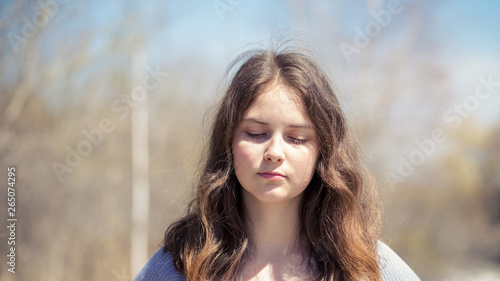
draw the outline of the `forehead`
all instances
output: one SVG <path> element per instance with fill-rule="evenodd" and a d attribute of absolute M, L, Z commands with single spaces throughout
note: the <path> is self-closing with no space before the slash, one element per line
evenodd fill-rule
<path fill-rule="evenodd" d="M 273 85 L 263 88 L 249 107 L 243 114 L 243 120 L 248 119 L 257 119 L 271 123 L 274 121 L 286 122 L 292 124 L 297 123 L 313 125 L 310 118 L 304 103 L 299 93 L 293 88 L 280 84 Z"/>

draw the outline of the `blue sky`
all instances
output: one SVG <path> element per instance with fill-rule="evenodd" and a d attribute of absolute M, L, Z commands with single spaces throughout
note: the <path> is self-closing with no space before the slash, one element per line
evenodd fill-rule
<path fill-rule="evenodd" d="M 307 40 L 321 42 L 322 36 L 330 32 L 330 27 L 340 23 L 344 35 L 354 34 L 352 29 L 360 24 L 368 14 L 363 5 L 352 6 L 352 3 L 363 3 L 359 1 L 272 1 L 225 0 L 203 1 L 151 1 L 138 2 L 126 1 L 78 1 L 60 6 L 74 7 L 77 12 L 77 17 L 65 17 L 66 21 L 63 27 L 67 32 L 71 32 L 79 27 L 95 34 L 97 38 L 94 43 L 96 46 L 112 39 L 109 32 L 102 31 L 137 32 L 144 33 L 150 51 L 164 57 L 176 57 L 191 54 L 217 60 L 237 51 L 249 43 L 259 41 L 267 41 L 272 33 L 279 33 L 287 30 Z M 443 51 L 442 55 L 462 57 L 485 55 L 498 57 L 500 46 L 500 16 L 500 1 L 483 1 L 449 0 L 445 1 L 431 1 L 423 15 L 431 15 L 434 21 L 430 35 L 437 39 Z M 291 2 L 303 2 L 298 17 L 302 22 L 292 19 L 295 9 L 289 7 Z M 1 14 L 4 19 L 15 4 L 3 2 Z M 138 20 L 131 25 L 123 25 L 122 20 L 131 13 Z M 220 19 L 215 7 L 217 3 L 230 8 L 223 13 L 223 19 Z M 401 0 L 401 6 L 406 7 L 419 1 Z M 31 2 L 28 18 L 39 8 Z M 405 16 L 404 12 L 393 17 L 399 21 Z M 20 29 L 19 21 L 11 26 L 13 30 Z M 388 29 L 385 33 L 391 33 L 393 29 Z M 374 3 L 380 1 L 372 0 L 367 3 Z M 320 22 L 330 24 L 321 26 Z M 233 8 L 230 3 L 237 3 Z"/>
<path fill-rule="evenodd" d="M 500 81 L 500 1 L 471 1 L 460 0 L 456 1 L 442 1 L 435 7 L 434 12 L 437 16 L 439 29 L 436 30 L 436 37 L 440 38 L 440 42 L 443 51 L 442 55 L 451 77 L 452 86 L 458 93 L 457 102 L 461 101 L 463 97 L 472 94 L 478 82 L 477 77 L 492 75 L 495 81 Z M 500 89 L 492 95 L 487 104 L 483 104 L 479 114 L 485 121 L 498 120 L 500 116 L 498 112 L 500 105 Z"/>
<path fill-rule="evenodd" d="M 438 20 L 442 28 L 436 32 L 441 36 L 448 49 L 464 54 L 475 52 L 484 52 L 493 55 L 497 55 L 500 48 L 500 19 L 499 15 L 500 9 L 500 1 L 484 1 L 472 1 L 459 0 L 455 1 L 445 1 L 441 2 L 435 1 L 439 4 L 434 8 Z"/>
<path fill-rule="evenodd" d="M 80 36 L 91 35 L 91 54 L 96 57 L 110 44 L 116 40 L 139 35 L 143 38 L 151 62 L 159 62 L 173 72 L 178 71 L 179 63 L 185 63 L 194 75 L 203 75 L 209 80 L 216 80 L 222 73 L 229 62 L 250 44 L 258 42 L 265 46 L 273 35 L 287 34 L 300 39 L 330 65 L 334 73 L 351 66 L 342 58 L 339 46 L 341 42 L 352 42 L 355 35 L 354 29 L 363 27 L 371 19 L 371 12 L 386 8 L 389 1 L 372 0 L 366 2 L 370 8 L 366 8 L 362 1 L 250 1 L 246 0 L 184 1 L 85 1 L 81 0 L 62 5 L 60 11 L 50 20 L 48 27 L 42 34 L 42 61 L 54 61 L 60 55 L 52 50 L 57 46 L 65 43 L 74 55 L 80 52 Z M 453 89 L 457 89 L 457 100 L 473 91 L 478 76 L 491 74 L 500 79 L 500 16 L 500 1 L 449 1 L 426 1 L 421 22 L 424 31 L 417 38 L 415 54 L 419 53 L 419 48 L 428 48 L 424 53 L 429 61 L 439 61 L 448 72 Z M 401 0 L 402 12 L 393 16 L 390 25 L 383 28 L 376 39 L 384 44 L 373 44 L 369 47 L 379 46 L 389 54 L 391 46 L 397 42 L 406 18 L 412 10 L 420 5 L 419 1 Z M 109 56 L 103 59 L 94 59 L 88 70 L 93 71 L 109 67 L 113 57 Z M 0 14 L 4 20 L 15 5 L 3 2 Z M 20 17 L 15 17 L 10 23 L 10 30 L 19 32 L 22 22 Z M 29 8 L 26 17 L 30 18 L 39 8 L 36 4 L 28 3 Z M 50 24 L 62 22 L 57 29 L 51 29 Z M 494 115 L 497 110 L 485 109 L 486 114 Z M 225 10 L 217 12 L 216 6 Z M 23 52 L 17 56 L 23 60 Z"/>

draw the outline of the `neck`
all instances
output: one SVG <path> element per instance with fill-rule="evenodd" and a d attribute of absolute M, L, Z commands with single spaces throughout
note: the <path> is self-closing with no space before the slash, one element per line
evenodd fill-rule
<path fill-rule="evenodd" d="M 245 211 L 248 219 L 251 225 L 250 228 L 251 233 L 250 237 L 253 248 L 252 255 L 266 258 L 272 258 L 302 253 L 302 249 L 298 246 L 299 220 L 299 208 L 301 196 L 283 202 L 275 203 L 268 203 L 259 201 L 252 195 L 244 191 L 243 196 L 245 204 Z"/>

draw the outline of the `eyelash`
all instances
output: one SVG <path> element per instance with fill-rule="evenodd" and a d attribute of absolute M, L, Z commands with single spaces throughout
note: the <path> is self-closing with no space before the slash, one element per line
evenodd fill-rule
<path fill-rule="evenodd" d="M 293 143 L 297 145 L 304 144 L 307 140 L 300 139 L 296 138 L 290 137 Z M 257 139 L 261 138 L 262 137 L 266 135 L 264 134 L 255 134 L 247 132 L 247 134 L 250 138 Z"/>
<path fill-rule="evenodd" d="M 247 132 L 247 135 L 252 138 L 256 139 L 264 136 L 266 134 L 255 134 Z"/>
<path fill-rule="evenodd" d="M 291 138 L 294 144 L 303 144 L 307 141 L 305 140 L 295 138 Z"/>

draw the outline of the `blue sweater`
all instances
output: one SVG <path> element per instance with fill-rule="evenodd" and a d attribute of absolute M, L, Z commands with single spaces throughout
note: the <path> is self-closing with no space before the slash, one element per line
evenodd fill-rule
<path fill-rule="evenodd" d="M 165 280 L 172 281 L 186 281 L 185 277 L 175 269 L 170 254 L 163 252 L 163 248 L 160 248 L 145 265 L 134 280 L 137 281 L 161 281 Z M 378 248 L 379 264 L 383 281 L 421 281 L 418 277 L 398 255 L 384 243 L 379 241 Z"/>

